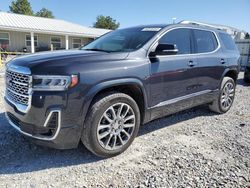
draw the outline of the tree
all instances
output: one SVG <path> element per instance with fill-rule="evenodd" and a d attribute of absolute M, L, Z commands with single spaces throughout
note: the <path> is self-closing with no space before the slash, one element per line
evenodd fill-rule
<path fill-rule="evenodd" d="M 49 10 L 45 8 L 43 8 L 35 14 L 37 15 L 35 16 L 41 17 L 50 18 L 54 18 L 54 16 L 52 12 L 52 11 Z"/>
<path fill-rule="evenodd" d="M 245 35 L 245 39 L 250 39 L 250 37 L 249 33 L 246 33 Z"/>
<path fill-rule="evenodd" d="M 109 16 L 107 16 L 99 15 L 98 17 L 97 15 L 97 20 L 94 24 L 93 26 L 96 28 L 110 29 L 113 30 L 117 29 L 120 25 L 120 23 L 118 22 L 116 22 L 116 20 Z"/>
<path fill-rule="evenodd" d="M 19 14 L 29 15 L 33 15 L 33 11 L 31 6 L 28 0 L 14 0 L 13 2 L 12 0 L 11 6 L 9 6 L 11 12 Z"/>

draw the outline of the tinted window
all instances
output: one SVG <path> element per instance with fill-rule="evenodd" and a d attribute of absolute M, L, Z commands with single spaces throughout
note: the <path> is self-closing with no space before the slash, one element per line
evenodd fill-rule
<path fill-rule="evenodd" d="M 188 29 L 175 29 L 171 31 L 170 31 L 167 33 L 160 39 L 160 43 L 173 44 L 175 44 L 177 46 L 178 52 L 177 54 L 190 54 L 191 52 L 191 37 L 190 30 Z"/>
<path fill-rule="evenodd" d="M 121 29 L 113 31 L 99 38 L 82 48 L 84 50 L 85 50 L 105 51 L 110 52 L 130 52 L 136 50 L 140 48 L 150 40 L 155 34 L 161 30 L 161 28 L 131 28 L 129 29 Z"/>
<path fill-rule="evenodd" d="M 220 33 L 219 35 L 226 49 L 231 50 L 236 50 L 236 46 L 231 36 L 227 34 L 223 33 Z"/>
<path fill-rule="evenodd" d="M 194 39 L 196 48 L 195 49 L 195 53 L 203 53 L 210 52 L 214 51 L 217 47 L 218 46 L 217 41 L 213 33 L 209 31 L 199 30 L 193 30 L 194 34 Z"/>

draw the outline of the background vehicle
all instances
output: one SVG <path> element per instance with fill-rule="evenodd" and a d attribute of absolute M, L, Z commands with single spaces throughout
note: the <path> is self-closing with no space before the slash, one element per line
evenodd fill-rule
<path fill-rule="evenodd" d="M 87 148 L 98 156 L 109 157 L 119 154 L 128 148 L 136 136 L 140 125 L 161 117 L 202 104 L 208 104 L 210 109 L 218 113 L 224 113 L 228 111 L 233 103 L 235 92 L 235 85 L 239 69 L 238 61 L 239 53 L 231 37 L 223 31 L 193 25 L 178 24 L 174 25 L 157 25 L 141 26 L 113 31 L 101 37 L 79 50 L 36 54 L 18 58 L 9 63 L 6 72 L 6 115 L 11 125 L 21 133 L 32 138 L 39 144 L 61 149 L 76 148 L 81 140 Z"/>
<path fill-rule="evenodd" d="M 249 83 L 250 81 L 250 62 L 246 65 L 244 75 L 244 81 Z"/>

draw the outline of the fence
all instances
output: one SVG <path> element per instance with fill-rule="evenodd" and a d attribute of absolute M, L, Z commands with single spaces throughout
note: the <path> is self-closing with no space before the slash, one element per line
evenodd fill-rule
<path fill-rule="evenodd" d="M 18 55 L 21 55 L 26 54 L 28 53 L 16 52 L 4 52 L 0 51 L 0 66 L 4 66 L 4 64 L 12 59 Z"/>
<path fill-rule="evenodd" d="M 245 67 L 246 65 L 246 64 L 250 63 L 250 39 L 243 39 L 239 40 L 236 40 L 235 42 L 240 52 L 241 57 L 240 61 L 241 67 Z"/>

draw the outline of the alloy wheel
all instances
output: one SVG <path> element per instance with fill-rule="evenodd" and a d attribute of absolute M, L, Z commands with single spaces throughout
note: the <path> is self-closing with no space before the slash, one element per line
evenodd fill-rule
<path fill-rule="evenodd" d="M 231 106 L 233 102 L 235 93 L 235 88 L 233 83 L 229 82 L 227 83 L 226 83 L 222 91 L 221 100 L 221 106 L 224 110 L 228 110 Z"/>
<path fill-rule="evenodd" d="M 98 125 L 97 132 L 97 136 L 99 144 L 105 149 L 108 150 L 116 150 L 120 148 L 126 144 L 130 139 L 134 131 L 136 120 L 135 114 L 133 108 L 132 110 L 131 106 L 125 103 L 116 103 L 109 107 L 102 115 Z"/>

